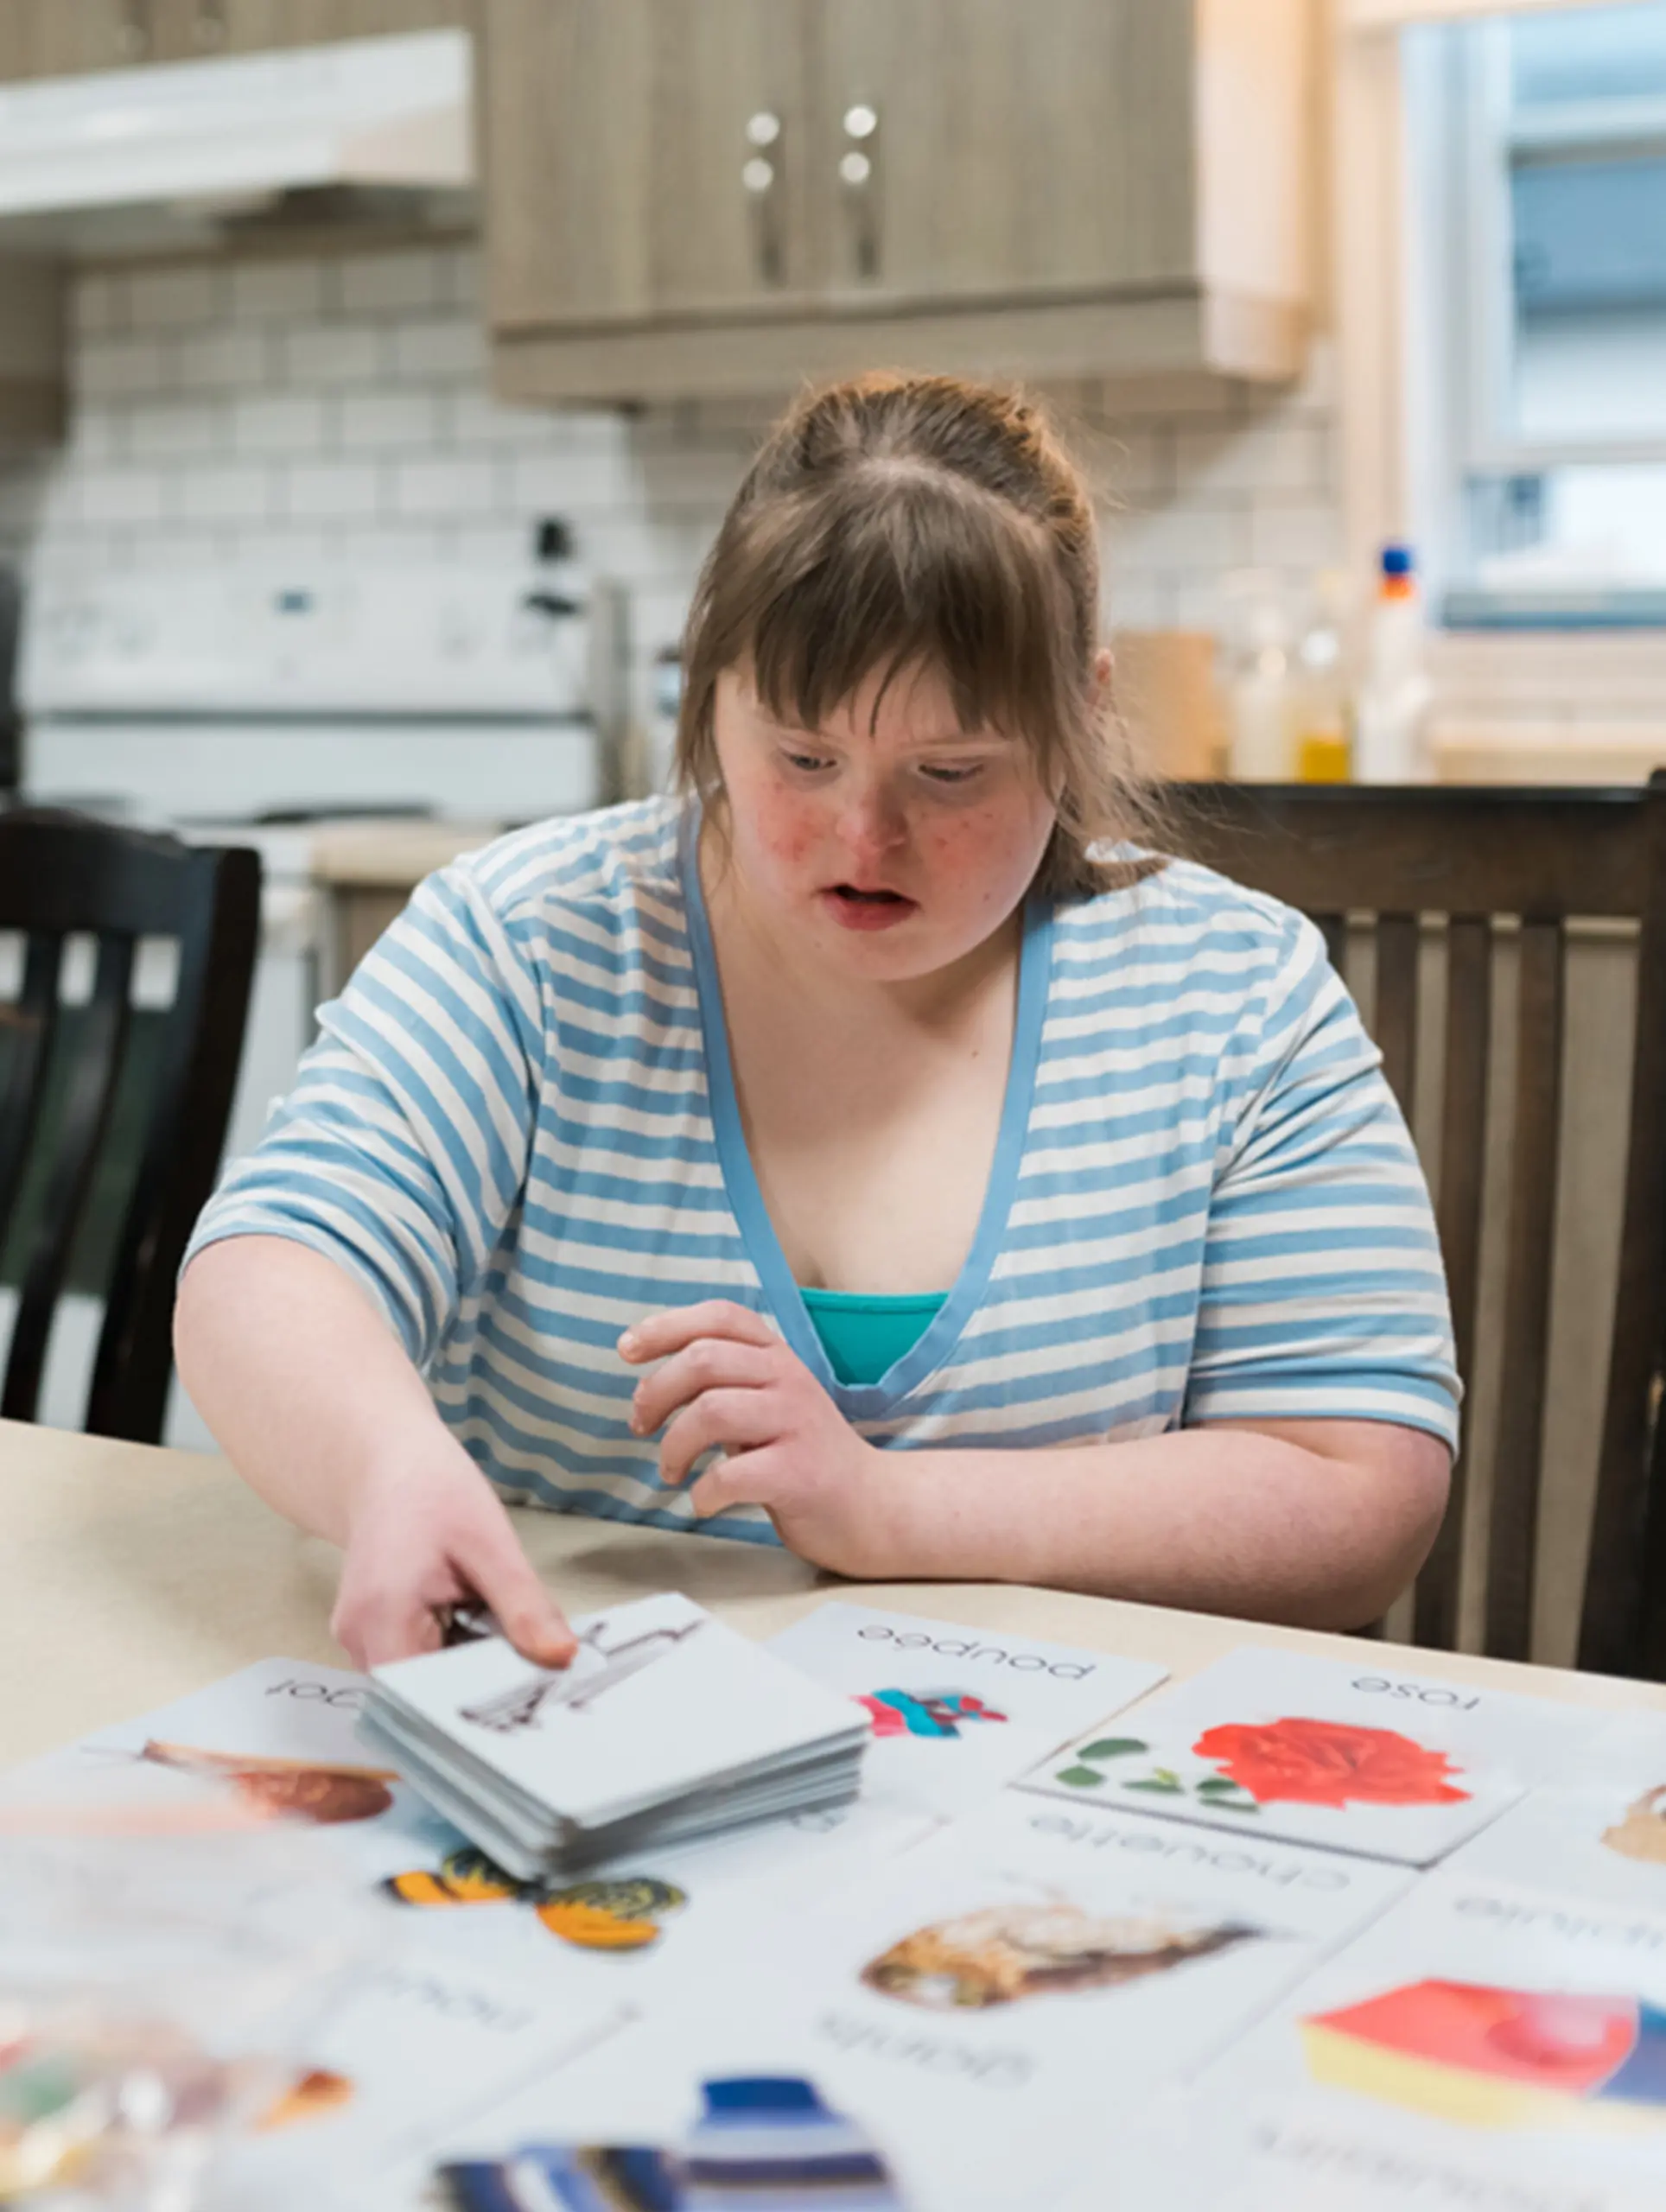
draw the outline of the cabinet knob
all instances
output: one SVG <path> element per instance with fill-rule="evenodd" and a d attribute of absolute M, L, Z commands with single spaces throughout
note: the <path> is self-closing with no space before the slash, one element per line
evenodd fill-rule
<path fill-rule="evenodd" d="M 741 174 L 742 184 L 747 192 L 756 196 L 769 193 L 774 184 L 776 173 L 773 164 L 763 157 L 754 156 L 743 163 Z"/>
<path fill-rule="evenodd" d="M 780 118 L 771 111 L 760 110 L 750 116 L 746 125 L 746 136 L 748 144 L 761 149 L 775 145 L 781 135 L 782 126 Z"/>
<path fill-rule="evenodd" d="M 846 137 L 859 142 L 870 138 L 878 129 L 879 118 L 876 110 L 869 104 L 857 102 L 845 111 L 843 119 L 843 127 Z"/>
<path fill-rule="evenodd" d="M 867 155 L 860 151 L 849 151 L 843 156 L 838 164 L 839 175 L 845 184 L 856 188 L 866 186 L 870 181 L 874 165 Z"/>

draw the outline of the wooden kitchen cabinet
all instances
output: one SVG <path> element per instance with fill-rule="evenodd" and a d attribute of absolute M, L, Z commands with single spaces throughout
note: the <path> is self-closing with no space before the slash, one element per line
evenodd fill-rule
<path fill-rule="evenodd" d="M 622 400 L 772 390 L 881 362 L 1012 374 L 1135 376 L 1192 372 L 1278 379 L 1299 369 L 1305 334 L 1317 0 L 482 0 L 488 296 L 498 388 L 516 401 Z"/>
<path fill-rule="evenodd" d="M 0 81 L 82 73 L 124 67 L 306 46 L 343 39 L 474 24 L 476 0 L 0 0 Z"/>

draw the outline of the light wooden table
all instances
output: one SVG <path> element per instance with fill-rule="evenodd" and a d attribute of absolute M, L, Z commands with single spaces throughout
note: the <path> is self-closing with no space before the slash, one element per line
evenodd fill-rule
<path fill-rule="evenodd" d="M 25 1758 L 192 1691 L 260 1657 L 342 1662 L 327 1630 L 338 1554 L 325 1542 L 299 1535 L 258 1502 L 220 1460 L 0 1421 L 0 1554 L 7 1586 L 0 1606 L 0 1765 Z M 675 1586 L 757 1637 L 772 1634 L 830 1594 L 1014 1636 L 1027 1635 L 1155 1660 L 1181 1677 L 1246 1641 L 1351 1657 L 1379 1670 L 1491 1685 L 1608 1709 L 1642 1706 L 1666 1711 L 1666 1688 L 1420 1651 L 1016 1586 L 926 1584 L 843 1586 L 781 1551 L 722 1540 L 643 1530 L 587 1518 L 524 1511 L 516 1517 L 531 1556 L 571 1612 Z"/>

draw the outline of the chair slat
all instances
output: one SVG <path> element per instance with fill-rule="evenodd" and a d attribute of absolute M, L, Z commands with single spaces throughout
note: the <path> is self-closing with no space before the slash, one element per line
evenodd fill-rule
<path fill-rule="evenodd" d="M 1438 1225 L 1452 1305 L 1458 1372 L 1466 1378 L 1472 1376 L 1477 1330 L 1491 1003 L 1492 928 L 1487 917 L 1453 917 L 1449 924 Z M 1415 1587 L 1414 1637 L 1419 1644 L 1455 1649 L 1459 1628 L 1459 1581 L 1466 1508 L 1467 1450 L 1459 1449 L 1446 1520 Z"/>
<path fill-rule="evenodd" d="M 1383 1072 L 1408 1122 L 1412 1116 L 1416 1071 L 1419 923 L 1415 914 L 1383 914 L 1377 926 L 1377 982 L 1375 1035 L 1383 1057 Z"/>
<path fill-rule="evenodd" d="M 15 1319 L 0 1413 L 5 1418 L 28 1420 L 35 1417 L 54 1308 L 63 1287 L 118 1079 L 129 1022 L 135 944 L 132 938 L 111 936 L 99 940 L 94 982 L 61 1118 L 54 1140 L 43 1203 L 25 1257 L 22 1294 Z"/>
<path fill-rule="evenodd" d="M 1503 1334 L 1503 1384 L 1493 1468 L 1486 1616 L 1486 1650 L 1494 1656 L 1526 1661 L 1530 1648 L 1547 1367 L 1561 1084 L 1564 931 L 1560 921 L 1526 920 L 1521 930 L 1517 1060 Z"/>
<path fill-rule="evenodd" d="M 1635 1056 L 1631 1071 L 1630 1128 L 1613 1332 L 1578 1652 L 1580 1669 L 1666 1680 L 1666 1422 L 1661 1406 L 1661 1381 L 1666 1368 L 1666 795 L 1651 796 L 1650 901 L 1640 936 L 1635 994 Z"/>
<path fill-rule="evenodd" d="M 1323 935 L 1331 964 L 1345 982 L 1348 934 L 1346 915 L 1339 913 L 1317 914 L 1312 918 Z"/>
<path fill-rule="evenodd" d="M 21 1186 L 55 1032 L 63 938 L 35 932 L 28 940 L 23 982 L 17 1001 L 0 1009 L 0 1021 L 10 1038 L 9 1073 L 0 1096 L 0 1248 L 4 1244 L 4 1230 Z"/>

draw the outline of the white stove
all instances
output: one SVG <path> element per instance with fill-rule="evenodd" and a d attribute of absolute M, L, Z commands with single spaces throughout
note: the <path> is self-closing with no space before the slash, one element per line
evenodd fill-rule
<path fill-rule="evenodd" d="M 325 910 L 312 880 L 313 844 L 321 829 L 384 817 L 427 817 L 483 832 L 601 804 L 616 780 L 626 692 L 624 602 L 614 590 L 585 584 L 563 564 L 511 570 L 414 568 L 378 571 L 134 573 L 43 586 L 26 601 L 16 685 L 23 726 L 22 796 L 26 803 L 72 806 L 207 842 L 254 845 L 264 860 L 262 946 L 226 1154 L 251 1147 L 311 1037 L 324 957 Z M 55 1332 L 42 1417 L 73 1424 L 99 1316 L 71 1301 Z M 135 1005 L 165 1006 L 172 992 L 173 947 L 141 947 Z M 176 1388 L 167 1440 L 206 1445 L 207 1436 Z"/>

